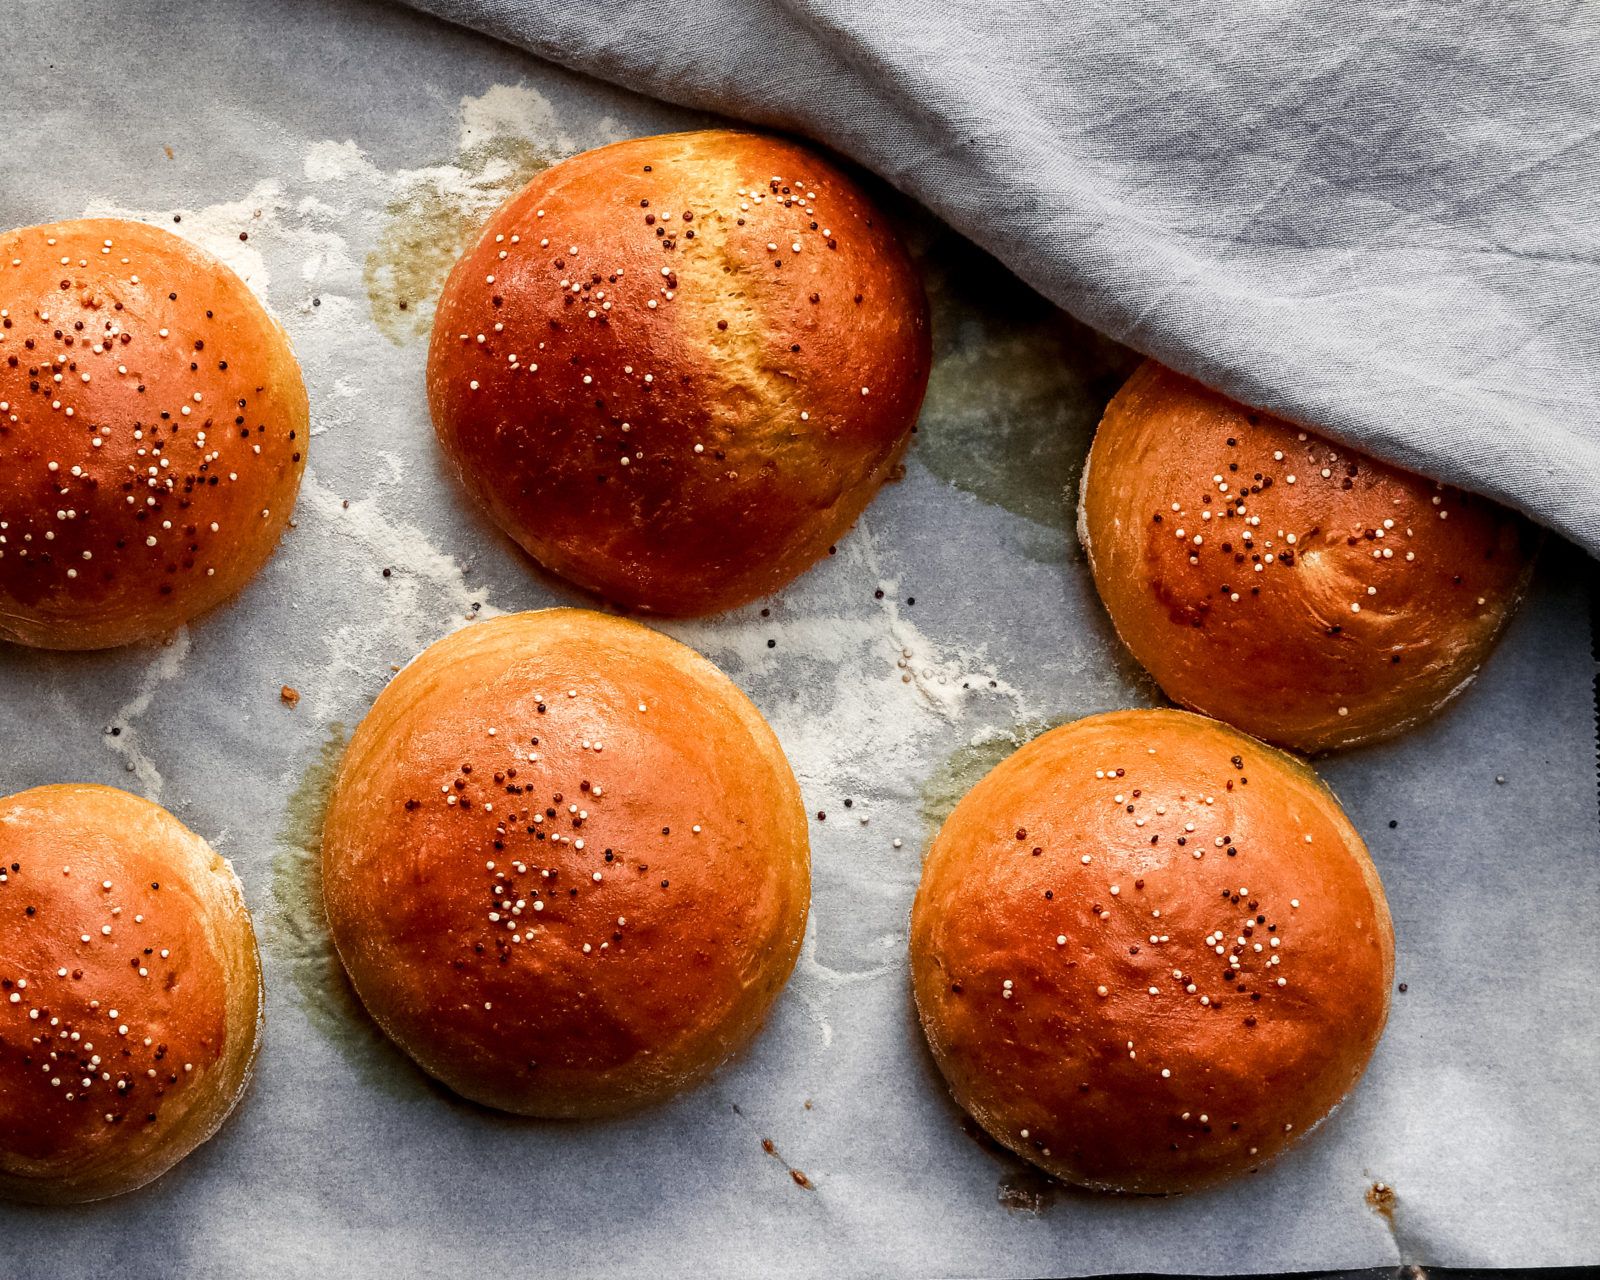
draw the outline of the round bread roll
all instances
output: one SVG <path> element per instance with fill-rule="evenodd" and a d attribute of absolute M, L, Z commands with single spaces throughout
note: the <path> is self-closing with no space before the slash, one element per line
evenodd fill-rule
<path fill-rule="evenodd" d="M 1466 685 L 1490 651 L 1525 587 L 1535 543 L 1531 526 L 1502 507 L 1349 451 L 1277 418 L 1247 408 L 1153 362 L 1145 362 L 1113 398 L 1098 429 L 1082 478 L 1078 529 L 1100 594 L 1123 641 L 1173 700 L 1283 745 L 1310 753 L 1392 735 L 1431 715 Z"/>
<path fill-rule="evenodd" d="M 759 713 L 722 673 L 691 649 L 637 624 L 580 609 L 510 615 L 461 630 L 429 647 L 389 685 L 355 733 L 338 774 L 324 829 L 324 889 L 331 934 L 356 990 L 376 1021 L 423 1069 L 466 1098 L 503 1110 L 545 1117 L 594 1117 L 663 1099 L 706 1075 L 752 1038 L 795 964 L 809 909 L 809 849 L 799 790 L 778 742 Z"/>
<path fill-rule="evenodd" d="M 0 480 L 0 639 L 52 649 L 101 649 L 165 634 L 235 594 L 268 560 L 289 518 L 304 465 L 308 415 L 305 387 L 286 337 L 243 282 L 221 262 L 168 232 L 133 222 L 95 219 L 22 228 L 0 235 L 0 450 L 8 461 Z"/>
<path fill-rule="evenodd" d="M 851 179 L 812 150 L 779 138 L 715 130 L 636 139 L 584 153 L 547 170 L 501 207 L 450 275 L 437 309 L 428 366 L 428 395 L 439 439 L 469 489 L 505 531 L 548 569 L 623 605 L 670 614 L 699 614 L 728 608 L 776 590 L 817 560 L 851 526 L 900 458 L 918 414 L 931 366 L 928 308 L 918 275 L 887 224 Z"/>
<path fill-rule="evenodd" d="M 130 1191 L 160 1176 L 216 1132 L 244 1092 L 256 1053 L 262 1015 L 262 981 L 255 937 L 239 883 L 229 864 L 162 807 L 114 788 L 76 784 L 39 787 L 0 801 L 0 1198 L 47 1203 L 85 1202 Z"/>
<path fill-rule="evenodd" d="M 1381 885 L 1362 843 L 1334 798 L 1310 770 L 1290 757 L 1211 720 L 1176 711 L 1125 711 L 1091 717 L 1044 734 L 1001 763 L 960 802 L 931 845 L 913 910 L 910 948 L 915 998 L 930 1047 L 957 1100 L 995 1139 L 1060 1179 L 1095 1189 L 1142 1193 L 1179 1193 L 1255 1168 L 1316 1126 L 1358 1082 L 1386 1023 L 1393 972 L 1393 932 Z"/>

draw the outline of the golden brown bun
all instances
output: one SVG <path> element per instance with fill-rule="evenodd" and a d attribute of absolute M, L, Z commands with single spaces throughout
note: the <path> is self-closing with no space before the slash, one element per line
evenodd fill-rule
<path fill-rule="evenodd" d="M 237 878 L 224 860 L 162 807 L 113 788 L 74 784 L 40 787 L 0 800 L 0 1197 L 46 1203 L 84 1202 L 130 1191 L 160 1176 L 216 1131 L 244 1092 L 256 1051 L 262 1011 L 261 973 L 253 928 Z"/>
<path fill-rule="evenodd" d="M 1394 936 L 1381 884 L 1358 835 L 1326 788 L 1296 760 L 1211 720 L 1176 711 L 1123 711 L 1093 717 L 1045 733 L 1000 764 L 962 799 L 928 853 L 911 921 L 913 991 L 930 1046 L 957 1100 L 994 1138 L 1061 1179 L 1097 1189 L 1149 1193 L 1181 1192 L 1248 1170 L 1270 1159 L 1328 1115 L 1360 1078 L 1388 1017 Z"/>
<path fill-rule="evenodd" d="M 1144 363 L 1111 401 L 1097 432 L 1083 476 L 1078 528 L 1097 586 L 1123 641 L 1172 699 L 1272 741 L 1310 753 L 1391 735 L 1434 713 L 1467 683 L 1488 654 L 1523 591 L 1535 542 L 1528 523 L 1493 503 L 1368 459 L 1267 414 L 1251 410 L 1153 362 Z"/>
<path fill-rule="evenodd" d="M 928 310 L 919 277 L 887 224 L 849 177 L 808 148 L 761 134 L 715 130 L 638 139 L 584 153 L 549 169 L 503 205 L 452 272 L 438 306 L 429 357 L 428 394 L 439 439 L 470 490 L 505 531 L 550 570 L 624 605 L 677 615 L 722 610 L 778 589 L 823 555 L 857 518 L 902 454 L 922 401 L 931 361 Z"/>
<path fill-rule="evenodd" d="M 0 474 L 0 639 L 53 649 L 100 649 L 165 634 L 236 593 L 267 561 L 290 516 L 302 471 L 307 435 L 307 394 L 287 339 L 243 282 L 219 261 L 169 233 L 137 223 L 97 219 L 22 228 L 0 235 L 0 447 L 7 464 Z"/>
<path fill-rule="evenodd" d="M 809 895 L 809 846 L 799 790 L 777 741 L 758 711 L 716 668 L 689 648 L 637 624 L 582 609 L 515 614 L 458 631 L 428 648 L 387 687 L 352 739 L 336 782 L 323 837 L 324 886 L 331 932 L 355 988 L 378 1023 L 422 1068 L 465 1097 L 503 1110 L 550 1117 L 595 1116 L 662 1099 L 710 1072 L 752 1037 L 794 966 L 805 927 Z"/>

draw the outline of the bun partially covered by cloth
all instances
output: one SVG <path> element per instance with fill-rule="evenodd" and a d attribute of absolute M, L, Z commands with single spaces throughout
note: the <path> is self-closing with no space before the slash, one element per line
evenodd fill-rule
<path fill-rule="evenodd" d="M 1521 518 L 1488 501 L 1358 455 L 1280 419 L 1247 408 L 1151 361 L 1139 368 L 1107 407 L 1084 470 L 1078 528 L 1099 592 L 1123 641 L 1172 699 L 1271 741 L 1312 753 L 1391 735 L 1431 715 L 1465 686 L 1489 653 L 1525 587 L 1534 545 L 1533 529 Z"/>

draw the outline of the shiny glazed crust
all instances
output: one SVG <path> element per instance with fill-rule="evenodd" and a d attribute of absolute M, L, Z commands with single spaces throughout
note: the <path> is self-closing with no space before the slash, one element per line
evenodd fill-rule
<path fill-rule="evenodd" d="M 1536 542 L 1531 525 L 1495 504 L 1357 455 L 1270 415 L 1251 410 L 1153 362 L 1141 366 L 1107 407 L 1084 472 L 1078 526 L 1097 586 L 1122 640 L 1173 700 L 1286 746 L 1311 753 L 1388 736 L 1432 714 L 1465 686 L 1489 653 L 1524 589 Z"/>
<path fill-rule="evenodd" d="M 51 1203 L 90 1201 L 132 1190 L 160 1176 L 216 1131 L 243 1094 L 256 1052 L 262 1013 L 261 973 L 253 928 L 237 878 L 224 860 L 162 807 L 103 785 L 71 784 L 36 788 L 0 801 L 0 1198 Z"/>
<path fill-rule="evenodd" d="M 168 232 L 126 221 L 97 219 L 29 227 L 0 234 L 0 478 L 0 639 L 53 649 L 102 649 L 164 634 L 235 594 L 268 560 L 290 516 L 304 464 L 308 408 L 300 371 L 285 336 L 244 283 L 222 263 Z"/>
<path fill-rule="evenodd" d="M 916 1002 L 930 1046 L 958 1102 L 998 1141 L 1065 1181 L 1105 1190 L 1166 1194 L 1192 1189 L 1261 1165 L 1320 1122 L 1357 1083 L 1385 1025 L 1393 973 L 1393 932 L 1382 888 L 1362 842 L 1327 789 L 1300 762 L 1214 721 L 1178 711 L 1127 711 L 1095 716 L 1044 734 L 1001 763 L 966 796 L 942 827 L 927 857 L 912 916 L 911 959 Z"/>
<path fill-rule="evenodd" d="M 581 154 L 546 171 L 500 208 L 451 274 L 439 303 L 429 356 L 428 392 L 438 437 L 468 488 L 504 530 L 545 566 L 579 585 L 630 607 L 682 615 L 722 610 L 778 589 L 815 561 L 852 525 L 901 456 L 922 401 L 930 365 L 929 311 L 919 278 L 892 231 L 851 179 L 807 147 L 760 134 L 715 130 L 636 139 Z"/>
<path fill-rule="evenodd" d="M 777 741 L 755 707 L 715 667 L 687 647 L 635 623 L 582 610 L 562 609 L 514 615 L 469 626 L 432 645 L 392 682 L 355 733 L 341 767 L 325 825 L 323 859 L 327 915 L 341 957 L 365 1005 L 385 1031 L 428 1072 L 467 1098 L 504 1110 L 551 1117 L 597 1116 L 665 1098 L 707 1074 L 752 1037 L 794 966 L 804 931 L 809 899 L 809 849 L 799 790 Z"/>

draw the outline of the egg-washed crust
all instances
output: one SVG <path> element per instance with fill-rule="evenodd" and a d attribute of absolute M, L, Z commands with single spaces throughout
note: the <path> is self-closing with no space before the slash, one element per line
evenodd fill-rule
<path fill-rule="evenodd" d="M 1249 409 L 1151 361 L 1143 364 L 1110 402 L 1091 448 L 1081 487 L 1079 531 L 1099 592 L 1123 641 L 1173 700 L 1282 745 L 1311 753 L 1389 736 L 1433 714 L 1468 683 L 1490 651 L 1524 591 L 1536 546 L 1536 532 L 1524 519 L 1489 501 L 1364 457 L 1273 416 Z"/>
<path fill-rule="evenodd" d="M 389 685 L 354 735 L 340 769 L 325 825 L 323 859 L 326 906 L 334 940 L 357 991 L 380 1026 L 429 1073 L 469 1099 L 508 1111 L 559 1118 L 605 1114 L 662 1099 L 709 1073 L 753 1036 L 796 962 L 809 905 L 809 849 L 801 795 L 777 740 L 754 706 L 713 665 L 683 645 L 632 622 L 582 610 L 563 609 L 513 615 L 468 626 L 429 647 Z"/>
<path fill-rule="evenodd" d="M 94 219 L 29 227 L 0 234 L 0 506 L 0 639 L 53 649 L 105 648 L 165 634 L 235 594 L 266 563 L 290 517 L 306 456 L 308 404 L 301 374 L 286 337 L 245 284 L 221 262 L 167 231 L 128 221 Z"/>
<path fill-rule="evenodd" d="M 1362 842 L 1330 792 L 1296 759 L 1210 720 L 1179 711 L 1122 711 L 1091 717 L 1041 735 L 996 767 L 958 805 L 930 847 L 911 917 L 913 991 L 929 1044 L 957 1100 L 996 1140 L 1065 1181 L 1104 1190 L 1165 1194 L 1192 1189 L 1262 1165 L 1312 1128 L 1357 1084 L 1387 1021 L 1394 964 L 1393 929 L 1380 882 Z"/>
<path fill-rule="evenodd" d="M 0 1198 L 49 1203 L 85 1202 L 129 1191 L 161 1175 L 216 1131 L 242 1096 L 254 1061 L 262 1017 L 262 979 L 254 932 L 238 880 L 225 860 L 163 808 L 122 791 L 93 784 L 38 787 L 0 801 Z"/>
<path fill-rule="evenodd" d="M 428 394 L 439 439 L 469 489 L 502 528 L 547 568 L 620 604 L 671 615 L 723 610 L 777 589 L 824 555 L 854 522 L 901 457 L 920 408 L 932 358 L 928 310 L 920 279 L 888 224 L 850 177 L 809 148 L 759 133 L 714 130 L 635 139 L 584 153 L 549 169 L 503 205 L 449 276 L 437 311 L 429 357 Z"/>

